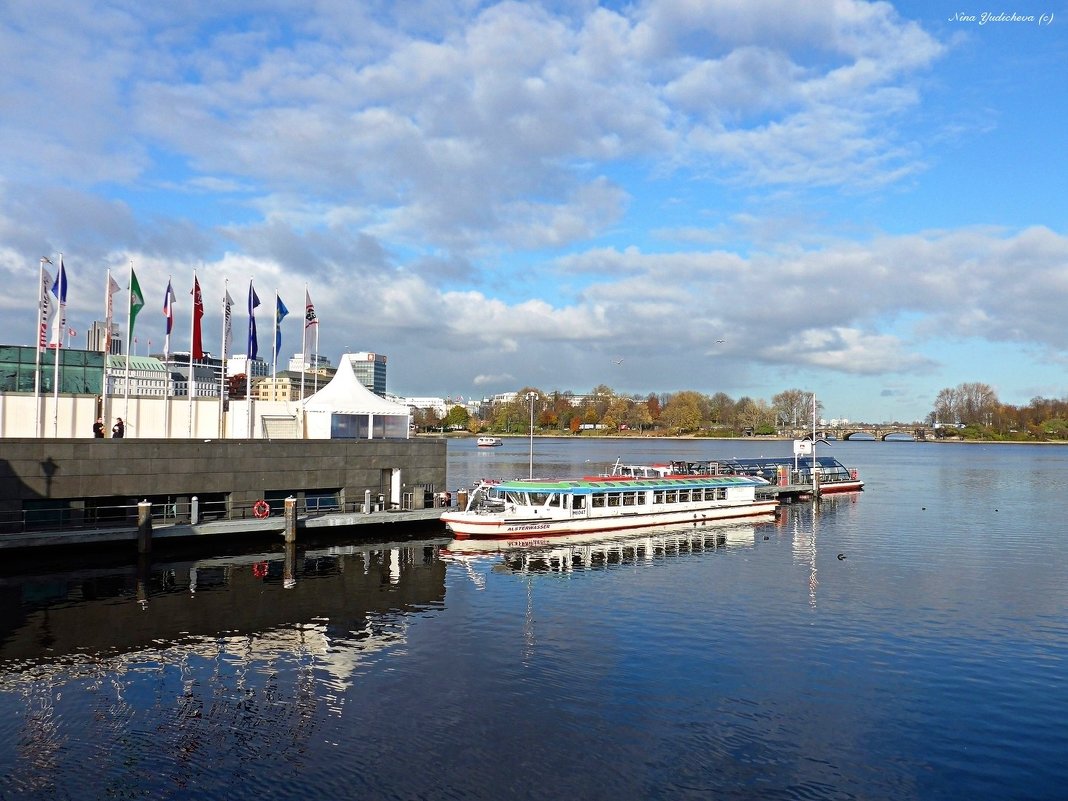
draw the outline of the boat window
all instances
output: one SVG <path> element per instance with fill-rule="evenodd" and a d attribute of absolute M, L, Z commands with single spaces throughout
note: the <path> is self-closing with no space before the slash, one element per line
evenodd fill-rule
<path fill-rule="evenodd" d="M 676 503 L 678 499 L 678 492 L 675 490 L 667 490 L 665 496 L 665 503 Z"/>
<path fill-rule="evenodd" d="M 605 494 L 601 493 L 591 495 L 591 506 L 595 508 L 604 507 L 605 505 Z"/>
<path fill-rule="evenodd" d="M 548 502 L 548 506 L 553 507 L 561 507 L 561 501 L 562 495 L 554 493 L 549 496 Z"/>
<path fill-rule="evenodd" d="M 631 492 L 627 492 L 622 494 L 622 504 L 625 506 L 631 506 L 636 505 L 636 497 L 637 493 Z"/>
<path fill-rule="evenodd" d="M 608 506 L 619 506 L 621 502 L 620 497 L 622 493 L 608 493 Z"/>
<path fill-rule="evenodd" d="M 545 492 L 531 492 L 529 494 L 531 506 L 544 506 L 550 497 L 550 494 Z"/>
<path fill-rule="evenodd" d="M 585 508 L 586 496 L 582 495 L 572 495 L 572 509 L 576 510 Z"/>
<path fill-rule="evenodd" d="M 653 502 L 656 504 L 660 504 L 664 503 L 664 496 L 665 494 L 663 490 L 654 490 Z"/>
<path fill-rule="evenodd" d="M 527 494 L 513 491 L 509 491 L 507 494 L 508 501 L 517 505 L 527 505 Z"/>

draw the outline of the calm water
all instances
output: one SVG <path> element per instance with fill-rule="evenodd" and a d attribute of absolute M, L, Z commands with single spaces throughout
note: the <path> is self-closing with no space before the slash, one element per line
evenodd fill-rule
<path fill-rule="evenodd" d="M 83 565 L 77 571 L 24 563 L 0 565 L 0 798 L 737 799 L 1060 799 L 1068 786 L 1068 551 L 1062 501 L 1068 488 L 1068 447 L 839 442 L 829 452 L 860 471 L 869 488 L 861 494 L 788 507 L 776 522 L 610 542 L 580 551 L 529 552 L 455 559 L 440 555 L 440 540 L 341 544 L 305 551 L 158 559 L 151 564 Z M 636 461 L 789 453 L 789 445 L 763 442 L 535 440 L 536 475 L 592 473 L 620 457 Z M 482 476 L 525 476 L 529 469 L 528 440 L 510 440 L 501 448 L 478 450 L 471 441 L 450 443 L 449 483 L 454 489 Z"/>

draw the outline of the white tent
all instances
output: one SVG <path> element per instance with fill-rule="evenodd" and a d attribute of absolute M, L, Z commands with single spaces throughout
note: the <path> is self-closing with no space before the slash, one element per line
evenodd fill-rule
<path fill-rule="evenodd" d="M 356 439 L 409 438 L 410 410 L 408 406 L 391 402 L 377 396 L 360 383 L 353 372 L 349 354 L 343 354 L 337 372 L 327 385 L 306 400 L 304 407 L 307 435 L 308 439 Z"/>

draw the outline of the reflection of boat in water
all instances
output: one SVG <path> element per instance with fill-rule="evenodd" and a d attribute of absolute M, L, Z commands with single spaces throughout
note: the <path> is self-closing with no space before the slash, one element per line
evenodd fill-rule
<path fill-rule="evenodd" d="M 501 438 L 489 436 L 479 436 L 476 441 L 478 447 L 490 447 L 501 446 L 504 444 Z"/>
<path fill-rule="evenodd" d="M 767 485 L 763 480 L 741 475 L 687 475 L 658 478 L 619 476 L 586 477 L 581 479 L 482 481 L 474 489 L 464 509 L 443 514 L 441 520 L 456 539 L 483 538 L 527 539 L 561 535 L 630 530 L 650 526 L 693 525 L 713 521 L 771 514 L 777 505 L 775 501 L 756 497 L 756 488 Z"/>
<path fill-rule="evenodd" d="M 469 558 L 500 557 L 504 568 L 520 572 L 555 572 L 606 567 L 623 564 L 638 563 L 660 558 L 754 544 L 756 524 L 773 522 L 774 514 L 766 514 L 764 518 L 742 524 L 737 522 L 717 523 L 681 528 L 655 526 L 613 535 L 601 533 L 507 540 L 453 539 L 438 552 L 444 560 L 466 562 Z"/>

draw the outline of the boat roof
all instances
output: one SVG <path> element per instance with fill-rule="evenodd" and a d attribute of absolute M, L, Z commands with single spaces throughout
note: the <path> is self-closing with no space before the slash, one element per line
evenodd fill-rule
<path fill-rule="evenodd" d="M 761 481 L 747 476 L 729 475 L 709 475 L 663 478 L 629 477 L 591 477 L 579 479 L 516 479 L 493 482 L 494 488 L 513 491 L 528 492 L 539 492 L 564 491 L 578 493 L 651 489 L 687 489 L 692 488 L 763 485 Z"/>
<path fill-rule="evenodd" d="M 791 456 L 750 458 L 728 459 L 720 460 L 721 464 L 734 466 L 753 467 L 768 465 L 793 465 L 796 461 L 799 466 L 811 466 L 812 455 L 798 455 L 797 457 Z M 823 467 L 843 466 L 834 456 L 822 456 L 816 455 L 816 464 Z"/>

